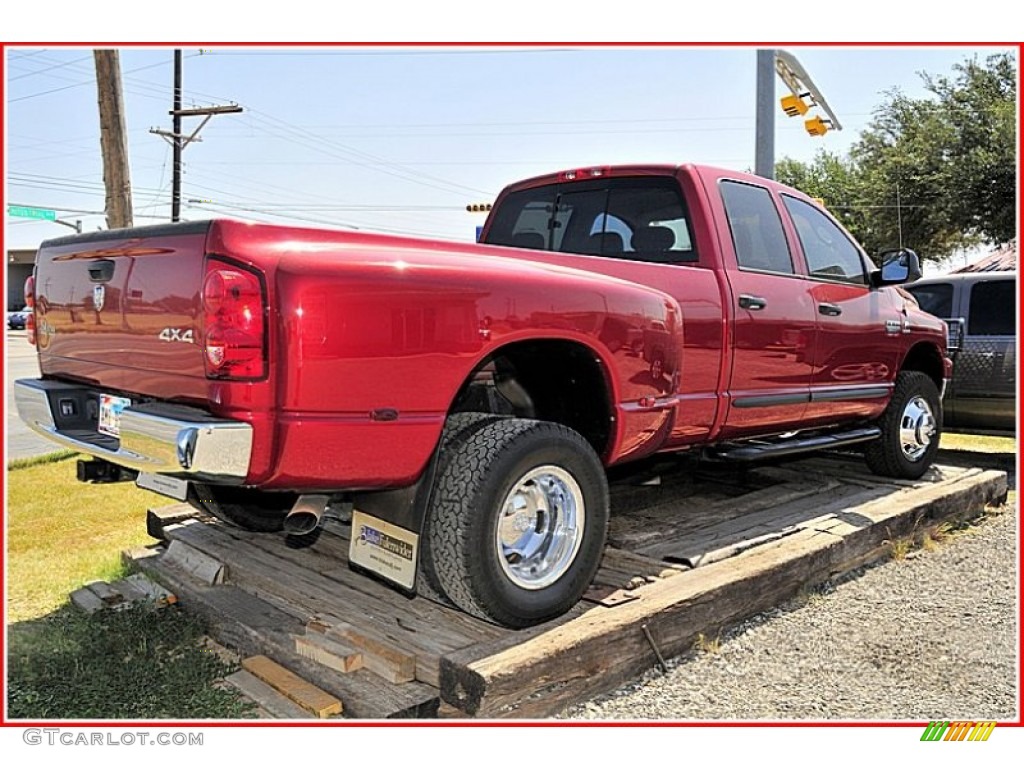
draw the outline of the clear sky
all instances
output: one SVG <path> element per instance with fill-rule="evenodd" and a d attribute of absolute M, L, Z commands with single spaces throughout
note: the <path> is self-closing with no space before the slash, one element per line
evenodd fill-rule
<path fill-rule="evenodd" d="M 754 48 L 588 48 L 519 46 L 501 49 L 346 48 L 184 49 L 184 105 L 241 104 L 243 114 L 216 116 L 184 153 L 183 218 L 196 219 L 222 214 L 257 220 L 313 223 L 468 240 L 484 216 L 465 212 L 466 203 L 489 202 L 506 183 L 537 174 L 581 166 L 639 162 L 699 162 L 739 169 L 754 167 Z M 88 231 L 104 226 L 102 170 L 92 52 L 88 48 L 8 49 L 6 67 L 6 202 L 57 209 L 63 219 L 81 218 Z M 913 96 L 925 93 L 918 72 L 949 73 L 954 63 L 1004 48 L 841 48 L 795 47 L 788 49 L 798 57 L 843 123 L 844 130 L 811 139 L 798 121 L 777 112 L 776 156 L 809 160 L 819 147 L 842 153 L 854 142 L 888 89 L 898 88 Z M 149 128 L 170 129 L 172 50 L 128 48 L 121 51 L 136 224 L 168 221 L 170 208 L 171 148 Z M 67 227 L 6 217 L 7 247 L 36 247 L 41 240 L 69 233 Z M 199 119 L 185 119 L 186 130 L 198 126 Z"/>

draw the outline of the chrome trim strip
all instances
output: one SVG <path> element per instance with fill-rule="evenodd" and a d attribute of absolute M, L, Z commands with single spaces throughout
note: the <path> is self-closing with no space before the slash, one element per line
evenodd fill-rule
<path fill-rule="evenodd" d="M 14 382 L 16 407 L 22 420 L 37 433 L 65 447 L 139 471 L 181 475 L 199 479 L 241 482 L 247 475 L 251 455 L 253 438 L 251 425 L 239 421 L 197 417 L 195 409 L 186 409 L 189 413 L 180 418 L 173 416 L 175 406 L 162 406 L 165 413 L 160 415 L 129 407 L 121 413 L 119 448 L 111 449 L 62 433 L 57 429 L 47 393 L 40 380 L 23 379 Z"/>

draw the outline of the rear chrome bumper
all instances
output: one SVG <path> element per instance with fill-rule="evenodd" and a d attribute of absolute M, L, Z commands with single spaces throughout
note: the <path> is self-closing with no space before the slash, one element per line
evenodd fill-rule
<path fill-rule="evenodd" d="M 241 483 L 248 472 L 253 440 L 252 427 L 244 422 L 216 418 L 198 409 L 161 403 L 143 403 L 126 408 L 120 415 L 120 439 L 108 437 L 95 431 L 95 425 L 82 424 L 83 401 L 96 394 L 81 386 L 48 380 L 22 379 L 14 383 L 16 405 L 20 418 L 34 431 L 67 448 L 94 456 L 134 470 L 183 476 L 191 479 Z M 76 402 L 77 417 L 56 419 L 53 411 L 63 399 Z M 59 428 L 60 421 L 72 422 Z"/>

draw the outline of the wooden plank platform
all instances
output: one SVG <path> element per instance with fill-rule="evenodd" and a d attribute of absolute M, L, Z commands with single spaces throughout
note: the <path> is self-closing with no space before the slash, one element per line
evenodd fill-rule
<path fill-rule="evenodd" d="M 1005 472 L 937 465 L 919 483 L 878 478 L 870 474 L 857 457 L 822 455 L 778 465 L 749 468 L 681 463 L 644 485 L 623 482 L 612 486 L 613 513 L 605 559 L 590 591 L 567 615 L 539 627 L 518 631 L 500 628 L 421 598 L 409 598 L 347 566 L 349 526 L 330 520 L 304 549 L 290 548 L 281 536 L 246 532 L 208 519 L 188 520 L 162 528 L 171 546 L 222 565 L 223 584 L 211 583 L 209 568 L 187 571 L 174 556 L 145 556 L 133 561 L 177 595 L 183 607 L 206 616 L 214 638 L 246 655 L 265 655 L 343 702 L 345 718 L 430 717 L 532 718 L 549 716 L 580 699 L 614 688 L 657 664 L 657 652 L 668 658 L 689 649 L 698 633 L 710 634 L 780 603 L 801 589 L 888 554 L 892 541 L 919 535 L 944 521 L 976 517 L 986 505 L 1006 499 L 1007 480 Z M 338 644 L 328 655 L 316 635 Z"/>

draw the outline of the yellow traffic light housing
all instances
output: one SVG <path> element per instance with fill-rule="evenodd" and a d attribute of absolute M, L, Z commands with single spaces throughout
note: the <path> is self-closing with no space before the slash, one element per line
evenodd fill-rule
<path fill-rule="evenodd" d="M 466 211 L 471 213 L 482 212 L 489 212 L 492 208 L 492 204 L 471 204 L 466 206 Z"/>
<path fill-rule="evenodd" d="M 793 117 L 801 116 L 807 113 L 809 109 L 809 105 L 805 102 L 801 96 L 795 94 L 791 94 L 781 98 L 781 106 L 786 115 Z"/>
<path fill-rule="evenodd" d="M 819 116 L 815 116 L 805 121 L 805 128 L 811 136 L 824 136 L 830 129 L 830 125 L 829 121 L 824 120 Z"/>

